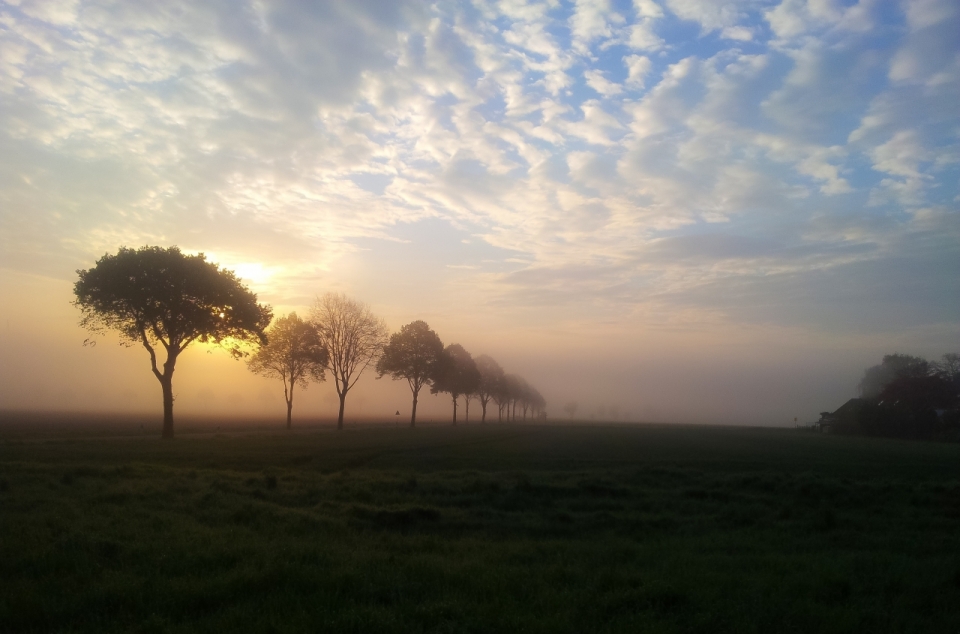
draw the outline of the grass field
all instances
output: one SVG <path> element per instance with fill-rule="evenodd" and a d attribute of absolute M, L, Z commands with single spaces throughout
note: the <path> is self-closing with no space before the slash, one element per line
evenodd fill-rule
<path fill-rule="evenodd" d="M 774 429 L 671 426 L 469 426 L 453 428 L 321 430 L 207 434 L 164 442 L 153 436 L 109 437 L 17 433 L 0 436 L 0 631 L 7 632 L 749 632 L 960 632 L 960 445 L 837 437 Z"/>

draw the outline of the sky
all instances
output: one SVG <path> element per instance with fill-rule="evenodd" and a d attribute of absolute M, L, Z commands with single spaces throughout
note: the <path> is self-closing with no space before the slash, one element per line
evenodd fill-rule
<path fill-rule="evenodd" d="M 492 356 L 541 390 L 555 419 L 566 402 L 579 402 L 578 416 L 655 421 L 785 425 L 813 420 L 855 395 L 863 370 L 893 351 L 934 358 L 960 349 L 960 9 L 954 0 L 595 0 L 392 2 L 5 0 L 0 9 L 0 408 L 160 411 L 160 391 L 143 349 L 124 348 L 108 336 L 87 347 L 71 299 L 76 273 L 123 246 L 176 245 L 234 270 L 278 314 L 308 314 L 315 297 L 333 290 L 365 302 L 395 330 L 415 319 L 427 320 L 444 341 Z M 178 412 L 283 414 L 281 383 L 253 376 L 221 351 L 195 348 L 180 359 L 175 380 Z M 365 376 L 347 402 L 348 418 L 410 410 L 406 384 Z M 337 398 L 329 381 L 298 395 L 294 415 L 331 415 Z M 420 416 L 446 416 L 448 398 L 421 398 Z"/>

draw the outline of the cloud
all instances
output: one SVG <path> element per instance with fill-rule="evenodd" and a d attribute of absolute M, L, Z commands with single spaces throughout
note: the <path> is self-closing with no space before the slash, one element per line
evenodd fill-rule
<path fill-rule="evenodd" d="M 628 75 L 625 83 L 642 89 L 645 85 L 646 77 L 652 69 L 652 63 L 650 59 L 645 56 L 632 55 L 622 58 L 628 70 Z"/>
<path fill-rule="evenodd" d="M 72 267 L 120 244 L 175 243 L 208 250 L 266 276 L 283 297 L 303 295 L 307 284 L 337 283 L 335 272 L 364 254 L 394 280 L 399 268 L 368 245 L 394 238 L 399 227 L 441 222 L 511 258 L 442 266 L 475 282 L 484 302 L 528 292 L 540 302 L 568 302 L 567 289 L 586 287 L 608 305 L 647 311 L 646 296 L 657 295 L 660 316 L 671 301 L 687 310 L 695 288 L 765 289 L 742 294 L 745 311 L 773 289 L 765 283 L 776 276 L 816 286 L 827 268 L 874 261 L 878 244 L 899 244 L 909 231 L 901 224 L 830 224 L 855 208 L 919 219 L 918 209 L 947 209 L 957 196 L 956 52 L 949 38 L 957 17 L 950 4 L 911 3 L 899 17 L 860 3 L 655 1 L 478 2 L 469 5 L 365 2 L 302 6 L 298 3 L 180 4 L 107 6 L 96 2 L 7 6 L 0 20 L 1 245 L 8 259 L 25 268 L 35 248 L 50 270 Z M 673 38 L 679 20 L 698 24 L 702 38 L 693 44 Z M 863 28 L 886 19 L 882 37 Z M 717 318 L 715 302 L 697 303 Z"/>
<path fill-rule="evenodd" d="M 667 0 L 666 4 L 673 13 L 682 19 L 699 23 L 703 32 L 708 32 L 736 26 L 745 15 L 745 10 L 749 2 L 702 0 Z"/>
<path fill-rule="evenodd" d="M 613 37 L 613 26 L 621 23 L 625 20 L 620 14 L 614 11 L 609 0 L 576 0 L 573 15 L 569 18 L 574 50 L 583 55 L 589 54 L 591 45 L 597 39 Z"/>
<path fill-rule="evenodd" d="M 609 81 L 604 77 L 602 72 L 598 70 L 588 70 L 584 74 L 587 85 L 604 97 L 608 97 L 616 95 L 622 92 L 620 85 Z"/>

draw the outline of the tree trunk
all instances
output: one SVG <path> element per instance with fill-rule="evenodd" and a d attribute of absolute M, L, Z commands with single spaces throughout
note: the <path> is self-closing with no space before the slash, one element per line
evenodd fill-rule
<path fill-rule="evenodd" d="M 415 428 L 416 414 L 417 408 L 418 396 L 417 392 L 414 392 L 413 395 L 412 410 L 410 426 L 411 428 Z"/>
<path fill-rule="evenodd" d="M 481 419 L 481 423 L 485 423 L 486 411 L 486 409 L 487 403 L 482 400 L 481 401 L 482 415 Z"/>
<path fill-rule="evenodd" d="M 455 395 L 452 397 L 453 403 L 453 425 L 456 426 L 457 422 L 457 408 L 458 404 L 457 402 L 457 398 Z"/>
<path fill-rule="evenodd" d="M 173 416 L 173 408 L 174 398 L 172 390 L 172 376 L 169 374 L 164 374 L 160 379 L 163 396 L 163 407 L 164 413 L 162 433 L 162 438 L 167 439 L 174 439 Z"/>
<path fill-rule="evenodd" d="M 291 395 L 290 399 L 287 402 L 287 417 L 286 424 L 287 430 L 291 430 L 293 400 Z"/>
<path fill-rule="evenodd" d="M 339 410 L 337 430 L 343 430 L 343 424 L 345 404 L 346 390 L 339 395 L 340 401 Z"/>
<path fill-rule="evenodd" d="M 465 400 L 465 422 L 468 423 L 469 421 L 469 409 L 470 397 L 466 397 Z"/>

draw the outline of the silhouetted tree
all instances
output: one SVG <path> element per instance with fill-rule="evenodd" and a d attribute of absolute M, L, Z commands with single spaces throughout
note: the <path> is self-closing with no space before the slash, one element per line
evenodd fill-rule
<path fill-rule="evenodd" d="M 495 401 L 498 409 L 498 422 L 503 422 L 504 412 L 509 423 L 510 408 L 513 393 L 507 375 L 502 375 L 499 379 L 494 390 L 491 394 L 491 398 Z"/>
<path fill-rule="evenodd" d="M 943 434 L 960 427 L 960 379 L 960 356 L 952 353 L 943 356 L 942 362 L 930 363 L 923 358 L 901 354 L 885 355 L 881 364 L 867 369 L 860 384 L 862 398 L 845 405 L 831 415 L 836 421 L 838 431 L 875 435 L 920 438 Z"/>
<path fill-rule="evenodd" d="M 481 375 L 471 355 L 459 344 L 451 344 L 445 348 L 438 364 L 432 382 L 431 392 L 435 394 L 439 392 L 445 392 L 451 395 L 453 403 L 453 425 L 457 424 L 457 400 L 460 395 L 474 391 L 480 385 Z"/>
<path fill-rule="evenodd" d="M 567 403 L 563 406 L 563 410 L 569 415 L 572 420 L 575 415 L 579 406 L 576 401 L 572 401 Z"/>
<path fill-rule="evenodd" d="M 442 342 L 437 334 L 421 319 L 401 327 L 400 331 L 392 335 L 377 365 L 378 378 L 388 373 L 394 380 L 406 379 L 412 393 L 411 427 L 415 427 L 418 396 L 421 388 L 435 377 L 444 349 Z"/>
<path fill-rule="evenodd" d="M 941 361 L 931 364 L 934 370 L 949 382 L 955 386 L 955 388 L 960 389 L 960 354 L 956 353 L 948 353 L 941 356 Z"/>
<path fill-rule="evenodd" d="M 530 398 L 533 417 L 539 419 L 545 418 L 546 414 L 545 412 L 546 402 L 544 398 L 536 388 L 531 388 L 531 393 Z"/>
<path fill-rule="evenodd" d="M 148 351 L 152 371 L 162 387 L 164 417 L 162 438 L 174 438 L 172 379 L 178 357 L 192 342 L 211 343 L 224 346 L 237 358 L 245 355 L 241 346 L 244 342 L 266 341 L 264 330 L 273 316 L 270 307 L 257 303 L 257 296 L 243 285 L 234 273 L 206 260 L 203 254 L 185 255 L 176 247 L 165 248 L 147 246 L 139 249 L 121 248 L 116 255 L 103 255 L 92 269 L 77 271 L 80 279 L 74 285 L 75 304 L 82 312 L 81 325 L 96 335 L 110 329 L 119 332 L 126 345 L 141 344 Z M 158 347 L 162 347 L 167 356 L 160 367 L 157 358 Z"/>
<path fill-rule="evenodd" d="M 388 330 L 383 320 L 375 316 L 366 304 L 353 300 L 342 294 L 328 293 L 316 300 L 311 315 L 311 321 L 316 328 L 321 342 L 328 353 L 327 367 L 333 375 L 339 400 L 338 429 L 342 429 L 346 396 L 368 366 L 378 359 L 387 340 Z"/>
<path fill-rule="evenodd" d="M 316 327 L 309 322 L 302 320 L 294 311 L 288 315 L 277 319 L 267 333 L 268 343 L 262 346 L 248 361 L 248 366 L 251 371 L 262 376 L 281 379 L 284 386 L 284 395 L 287 408 L 286 428 L 291 429 L 294 387 L 298 385 L 305 389 L 308 385 L 308 381 L 324 381 L 324 370 L 329 356 L 321 342 Z"/>
<path fill-rule="evenodd" d="M 925 376 L 899 376 L 886 385 L 876 401 L 868 401 L 867 406 L 861 414 L 860 426 L 868 433 L 889 436 L 923 438 L 932 436 L 937 432 L 940 421 L 937 410 L 957 410 L 957 395 L 950 382 L 939 373 Z"/>
<path fill-rule="evenodd" d="M 515 421 L 516 407 L 516 403 L 520 396 L 522 387 L 521 382 L 522 379 L 517 375 L 513 374 L 509 374 L 504 377 L 502 384 L 502 397 L 505 403 L 505 410 L 508 422 Z"/>
<path fill-rule="evenodd" d="M 485 422 L 487 411 L 487 406 L 489 402 L 499 390 L 504 374 L 502 367 L 493 359 L 487 355 L 480 355 L 474 359 L 481 377 L 476 393 L 482 409 L 482 415 L 481 422 Z"/>
<path fill-rule="evenodd" d="M 897 378 L 909 376 L 916 377 L 929 375 L 930 364 L 923 358 L 897 353 L 883 356 L 881 364 L 868 368 L 864 373 L 859 385 L 861 397 L 869 399 L 877 398 L 886 386 Z"/>

